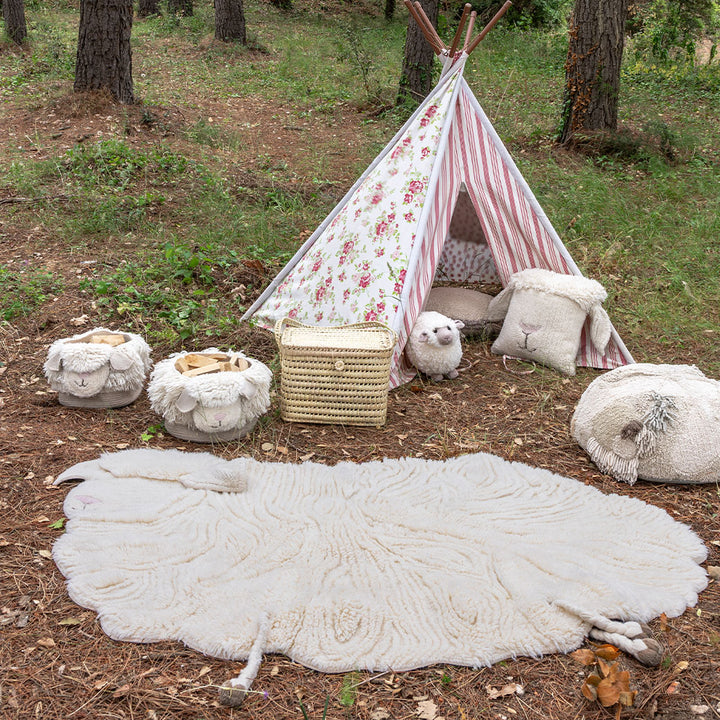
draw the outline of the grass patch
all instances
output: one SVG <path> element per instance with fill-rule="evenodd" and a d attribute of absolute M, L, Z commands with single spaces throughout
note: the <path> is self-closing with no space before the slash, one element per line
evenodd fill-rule
<path fill-rule="evenodd" d="M 63 286 L 62 282 L 51 273 L 43 270 L 27 269 L 17 270 L 4 265 L 0 265 L 0 286 L 3 290 L 0 294 L 0 319 L 8 322 L 29 314 L 36 308 L 61 291 Z"/>

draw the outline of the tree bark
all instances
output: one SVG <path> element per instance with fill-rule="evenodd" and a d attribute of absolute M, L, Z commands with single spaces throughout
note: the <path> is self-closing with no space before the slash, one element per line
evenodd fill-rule
<path fill-rule="evenodd" d="M 138 0 L 138 12 L 137 10 L 138 17 L 143 18 L 162 14 L 160 9 L 158 0 Z"/>
<path fill-rule="evenodd" d="M 133 17 L 133 0 L 81 0 L 80 9 L 80 19 L 74 90 L 77 92 L 106 89 L 116 101 L 129 104 L 134 102 L 132 72 L 132 55 L 130 41 Z"/>
<path fill-rule="evenodd" d="M 411 99 L 415 102 L 420 102 L 426 97 L 432 88 L 432 75 L 434 59 L 434 52 L 411 15 L 407 29 L 402 72 L 398 91 L 397 102 L 398 106 Z M 433 26 L 437 28 L 438 8 L 438 0 L 420 0 L 422 7 Z"/>
<path fill-rule="evenodd" d="M 384 15 L 385 19 L 389 21 L 393 19 L 396 4 L 395 0 L 385 0 L 384 11 Z"/>
<path fill-rule="evenodd" d="M 194 12 L 193 5 L 193 0 L 168 0 L 168 13 L 188 17 L 192 17 Z"/>
<path fill-rule="evenodd" d="M 615 130 L 617 126 L 618 102 L 621 63 L 624 46 L 624 32 L 628 9 L 628 0 L 576 0 L 569 26 L 569 48 L 565 66 L 566 76 L 563 109 L 563 120 L 560 140 L 563 144 L 571 142 L 576 134 L 583 131 L 604 130 Z"/>
<path fill-rule="evenodd" d="M 24 4 L 23 0 L 2 0 L 2 10 L 6 33 L 11 40 L 18 45 L 22 45 L 27 36 L 27 28 L 24 9 Z"/>
<path fill-rule="evenodd" d="M 226 42 L 236 41 L 246 45 L 246 27 L 242 0 L 215 0 L 215 39 Z"/>

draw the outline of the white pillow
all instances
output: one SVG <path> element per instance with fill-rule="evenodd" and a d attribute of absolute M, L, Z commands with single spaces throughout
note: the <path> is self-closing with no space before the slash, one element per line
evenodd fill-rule
<path fill-rule="evenodd" d="M 506 288 L 489 304 L 488 315 L 490 320 L 504 319 L 500 333 L 491 348 L 493 353 L 531 360 L 554 368 L 566 375 L 574 375 L 576 357 L 580 348 L 582 328 L 588 315 L 591 319 L 591 341 L 602 354 L 610 338 L 611 326 L 608 316 L 600 304 L 608 294 L 598 282 L 580 276 L 560 274 L 541 269 L 527 269 L 512 275 Z"/>

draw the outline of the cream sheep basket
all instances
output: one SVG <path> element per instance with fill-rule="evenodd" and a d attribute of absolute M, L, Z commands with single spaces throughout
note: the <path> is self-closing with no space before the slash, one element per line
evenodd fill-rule
<path fill-rule="evenodd" d="M 151 366 L 150 349 L 145 340 L 136 334 L 99 328 L 67 338 L 56 340 L 50 347 L 43 369 L 51 389 L 57 391 L 60 404 L 71 407 L 100 408 L 112 408 L 125 406 L 133 402 L 140 394 Z"/>
<path fill-rule="evenodd" d="M 259 419 L 270 407 L 269 391 L 272 378 L 271 370 L 261 362 L 234 351 L 221 352 L 216 347 L 198 352 L 177 353 L 157 363 L 152 371 L 148 392 L 152 409 L 163 417 L 166 430 L 175 437 L 194 442 L 219 442 L 236 440 L 251 432 Z"/>

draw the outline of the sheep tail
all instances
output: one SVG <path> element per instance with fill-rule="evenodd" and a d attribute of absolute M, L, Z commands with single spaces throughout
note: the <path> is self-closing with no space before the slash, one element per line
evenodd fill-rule
<path fill-rule="evenodd" d="M 263 651 L 265 647 L 269 628 L 269 619 L 267 614 L 263 614 L 260 619 L 257 636 L 252 646 L 244 669 L 238 676 L 227 681 L 219 690 L 219 701 L 223 706 L 239 707 L 246 697 L 259 670 L 262 660 Z"/>

